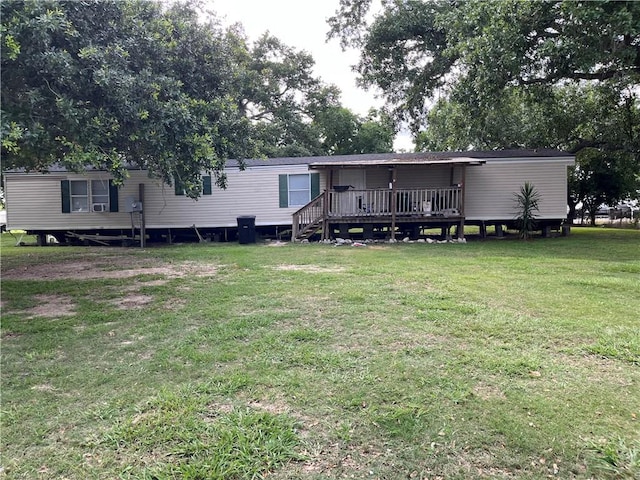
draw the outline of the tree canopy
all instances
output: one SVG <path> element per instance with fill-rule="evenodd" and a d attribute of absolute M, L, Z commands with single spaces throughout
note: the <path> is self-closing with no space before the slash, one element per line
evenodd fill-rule
<path fill-rule="evenodd" d="M 640 123 L 638 93 L 640 78 L 640 2 L 608 2 L 495 0 L 490 2 L 475 0 L 447 2 L 419 0 L 383 0 L 380 12 L 371 13 L 371 0 L 341 0 L 339 9 L 330 21 L 330 35 L 340 37 L 342 44 L 361 48 L 361 60 L 357 67 L 364 85 L 375 85 L 383 91 L 397 121 L 409 121 L 420 149 L 444 149 L 539 147 L 561 148 L 577 154 L 578 163 L 571 184 L 572 202 L 617 201 L 639 188 Z M 606 182 L 594 181 L 604 176 L 610 177 Z"/>
<path fill-rule="evenodd" d="M 51 1 L 18 1 L 2 3 L 2 118 L 4 167 L 43 168 L 58 161 L 73 169 L 81 169 L 88 165 L 109 169 L 122 180 L 128 164 L 143 166 L 169 184 L 177 177 L 188 190 L 195 190 L 201 169 L 217 173 L 218 182 L 224 185 L 221 160 L 231 155 L 243 157 L 253 150 L 244 140 L 250 127 L 248 119 L 242 116 L 234 92 L 233 80 L 238 73 L 232 43 L 226 40 L 224 32 L 213 24 L 199 24 L 194 10 L 176 4 L 166 11 L 153 2 L 108 0 L 95 2 Z"/>
<path fill-rule="evenodd" d="M 426 102 L 444 94 L 479 106 L 492 101 L 506 86 L 551 85 L 569 81 L 611 81 L 619 91 L 637 84 L 640 73 L 640 2 L 525 1 L 513 0 L 446 2 L 430 0 L 384 0 L 382 10 L 370 19 L 371 0 L 341 0 L 339 11 L 328 21 L 331 27 L 330 36 L 340 37 L 343 46 L 351 45 L 361 49 L 361 60 L 357 67 L 364 84 L 376 86 L 412 120 L 418 120 L 425 111 Z"/>
<path fill-rule="evenodd" d="M 326 144 L 327 112 L 340 108 L 338 88 L 325 84 L 312 74 L 313 58 L 305 52 L 299 52 L 266 34 L 251 45 L 239 25 L 224 29 L 214 16 L 203 17 L 192 3 L 164 3 L 141 0 L 15 0 L 0 3 L 2 63 L 1 122 L 3 169 L 45 170 L 56 162 L 78 171 L 90 166 L 107 169 L 121 182 L 130 167 L 140 167 L 169 184 L 178 180 L 192 198 L 199 196 L 201 171 L 213 172 L 218 185 L 225 186 L 224 167 L 226 160 L 266 156 L 310 155 L 328 153 L 334 148 Z M 384 148 L 373 142 L 369 148 Z"/>

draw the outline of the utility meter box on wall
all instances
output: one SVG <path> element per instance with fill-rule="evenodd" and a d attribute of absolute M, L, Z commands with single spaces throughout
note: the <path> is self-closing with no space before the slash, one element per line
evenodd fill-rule
<path fill-rule="evenodd" d="M 125 200 L 125 212 L 129 213 L 136 212 L 140 212 L 144 209 L 143 208 L 142 202 L 141 202 L 136 199 L 132 197 L 130 197 Z"/>

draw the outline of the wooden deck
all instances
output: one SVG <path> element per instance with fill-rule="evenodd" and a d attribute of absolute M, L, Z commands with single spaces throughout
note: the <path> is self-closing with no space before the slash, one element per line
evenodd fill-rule
<path fill-rule="evenodd" d="M 293 215 L 293 239 L 306 238 L 322 228 L 325 237 L 330 226 L 343 225 L 387 224 L 393 233 L 399 224 L 433 224 L 444 225 L 463 224 L 464 220 L 463 189 L 455 187 L 424 189 L 376 189 L 337 191 L 325 191 Z"/>

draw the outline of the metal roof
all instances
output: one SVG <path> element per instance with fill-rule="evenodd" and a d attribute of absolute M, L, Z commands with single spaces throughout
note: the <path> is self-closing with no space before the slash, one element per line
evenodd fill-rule
<path fill-rule="evenodd" d="M 317 169 L 335 167 L 337 166 L 346 168 L 351 167 L 382 166 L 415 165 L 433 165 L 438 164 L 457 165 L 461 164 L 470 165 L 480 165 L 486 163 L 485 159 L 465 157 L 435 158 L 401 158 L 395 157 L 393 158 L 376 160 L 374 159 L 364 159 L 352 160 L 344 162 L 327 161 L 323 162 L 313 162 L 309 164 L 309 169 Z"/>
<path fill-rule="evenodd" d="M 307 165 L 311 168 L 379 166 L 408 165 L 459 164 L 476 165 L 484 163 L 488 159 L 501 159 L 507 161 L 511 159 L 530 159 L 561 158 L 573 161 L 574 155 L 559 150 L 547 149 L 516 149 L 512 150 L 476 151 L 400 153 L 383 153 L 348 155 L 291 157 L 236 160 L 226 160 L 226 167 L 239 167 L 241 162 L 247 167 L 262 166 Z M 50 173 L 69 171 L 61 164 L 49 165 L 46 171 Z M 12 169 L 4 173 L 25 173 L 25 169 Z M 134 170 L 144 170 L 138 166 L 130 165 L 127 169 Z M 95 167 L 87 166 L 86 171 L 95 171 L 100 169 Z"/>
<path fill-rule="evenodd" d="M 383 153 L 348 155 L 294 157 L 244 160 L 245 166 L 291 165 L 308 164 L 310 168 L 343 167 L 351 166 L 355 167 L 364 166 L 450 164 L 482 164 L 488 159 L 515 159 L 569 158 L 573 161 L 574 155 L 555 149 L 514 149 L 510 150 L 480 151 L 431 152 L 405 153 Z M 238 162 L 231 160 L 227 162 L 227 166 L 237 166 Z"/>

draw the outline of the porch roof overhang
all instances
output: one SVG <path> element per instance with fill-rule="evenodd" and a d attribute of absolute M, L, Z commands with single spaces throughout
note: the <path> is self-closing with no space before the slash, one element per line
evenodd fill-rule
<path fill-rule="evenodd" d="M 400 157 L 396 158 L 376 159 L 362 159 L 360 158 L 348 160 L 338 159 L 332 160 L 330 157 L 323 161 L 310 162 L 309 169 L 347 168 L 380 167 L 410 166 L 425 165 L 482 165 L 486 163 L 486 160 L 477 158 L 463 157 L 419 158 L 404 158 Z"/>

